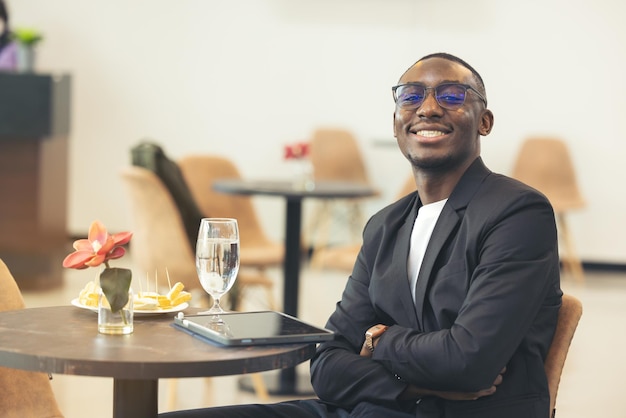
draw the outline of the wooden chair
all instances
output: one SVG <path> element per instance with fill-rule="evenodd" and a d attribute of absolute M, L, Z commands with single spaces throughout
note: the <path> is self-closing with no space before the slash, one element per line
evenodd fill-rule
<path fill-rule="evenodd" d="M 530 138 L 524 141 L 517 157 L 513 172 L 513 177 L 535 188 L 545 194 L 553 206 L 563 252 L 561 258 L 564 270 L 570 273 L 579 283 L 585 279 L 581 261 L 576 251 L 566 220 L 567 213 L 572 210 L 583 208 L 586 204 L 578 187 L 574 167 L 566 143 L 558 138 Z"/>
<path fill-rule="evenodd" d="M 361 244 L 359 243 L 324 248 L 320 248 L 314 251 L 310 263 L 312 268 L 323 268 L 350 271 L 353 269 L 355 261 L 360 250 Z M 409 175 L 405 181 L 397 195 L 397 200 L 416 190 L 415 181 L 413 175 Z"/>
<path fill-rule="evenodd" d="M 184 284 L 186 290 L 201 289 L 195 266 L 195 257 L 188 241 L 181 217 L 170 194 L 156 175 L 150 171 L 141 167 L 134 166 L 126 168 L 120 173 L 130 199 L 131 216 L 133 224 L 133 237 L 130 247 L 134 264 L 140 269 L 140 273 L 161 278 L 163 284 L 167 283 L 166 278 L 169 273 L 172 283 L 180 281 Z"/>
<path fill-rule="evenodd" d="M 187 238 L 181 217 L 170 194 L 159 178 L 150 170 L 135 165 L 122 170 L 121 176 L 130 198 L 131 208 L 134 225 L 130 251 L 135 264 L 143 271 L 151 275 L 158 273 L 159 277 L 166 278 L 166 268 L 172 282 L 181 281 L 187 290 L 201 288 L 195 266 L 195 256 Z M 268 391 L 260 375 L 251 374 L 257 396 L 263 400 L 269 399 Z M 249 281 L 244 273 L 239 273 L 237 279 L 243 286 L 259 284 L 254 277 Z M 176 401 L 176 385 L 170 385 L 169 403 L 172 410 Z"/>
<path fill-rule="evenodd" d="M 50 383 L 48 374 L 0 367 L 0 416 L 7 418 L 21 418 L 25 417 L 42 418 L 53 418 L 64 417 L 59 408 Z M 0 311 L 23 309 L 25 305 L 20 291 L 13 277 L 4 262 L 0 259 Z"/>
<path fill-rule="evenodd" d="M 216 180 L 225 178 L 240 179 L 241 175 L 234 163 L 226 158 L 213 155 L 190 155 L 184 157 L 177 162 L 195 200 L 202 213 L 207 217 L 228 217 L 237 219 L 240 233 L 240 259 L 241 269 L 248 273 L 247 280 L 256 280 L 257 284 L 267 286 L 267 299 L 270 309 L 276 309 L 276 304 L 272 295 L 273 282 L 265 273 L 266 268 L 282 266 L 284 255 L 284 244 L 273 241 L 266 235 L 256 213 L 251 197 L 225 194 L 214 191 L 211 184 Z M 236 301 L 235 306 L 239 306 L 240 301 Z"/>
<path fill-rule="evenodd" d="M 562 305 L 559 311 L 556 331 L 545 361 L 545 369 L 548 381 L 550 397 L 550 416 L 554 418 L 556 414 L 556 408 L 555 408 L 558 389 L 564 365 L 573 337 L 582 314 L 582 303 L 576 298 L 570 295 L 563 294 Z"/>
<path fill-rule="evenodd" d="M 313 168 L 313 176 L 315 181 L 345 181 L 370 185 L 366 165 L 357 141 L 352 133 L 343 129 L 321 128 L 313 131 L 310 141 L 310 158 Z M 314 251 L 327 245 L 330 240 L 330 230 L 333 220 L 340 225 L 346 225 L 352 242 L 358 239 L 365 221 L 362 208 L 363 198 L 353 199 L 329 199 L 317 202 L 305 229 L 305 237 Z"/>

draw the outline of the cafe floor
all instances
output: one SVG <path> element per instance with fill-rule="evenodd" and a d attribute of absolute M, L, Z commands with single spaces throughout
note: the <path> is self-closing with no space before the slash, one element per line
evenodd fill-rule
<path fill-rule="evenodd" d="M 557 404 L 558 416 L 562 418 L 626 418 L 626 403 L 623 398 L 623 382 L 626 375 L 626 328 L 623 323 L 626 318 L 626 273 L 586 272 L 585 283 L 577 283 L 564 275 L 562 282 L 562 289 L 582 300 L 584 312 L 567 359 L 560 386 Z M 209 378 L 191 378 L 175 380 L 161 379 L 159 385 L 159 412 L 175 409 L 186 409 L 214 405 L 261 402 L 253 393 L 239 389 L 240 376 Z M 112 379 L 55 374 L 52 381 L 53 389 L 62 410 L 67 418 L 108 418 L 112 416 Z M 340 296 L 347 274 L 339 271 L 323 271 L 304 266 L 301 277 L 300 298 L 300 319 L 323 326 Z M 63 285 L 56 289 L 43 292 L 23 292 L 27 307 L 65 305 L 78 295 L 80 290 L 91 277 L 83 271 L 66 270 Z M 266 309 L 267 305 L 262 293 L 253 292 L 249 296 L 244 309 Z M 275 282 L 276 301 L 281 301 L 281 274 L 279 270 L 269 271 Z M 298 374 L 306 376 L 308 372 L 308 363 L 298 366 Z M 268 403 L 287 399 L 283 397 L 270 397 Z M 131 264 L 132 254 L 125 261 Z"/>

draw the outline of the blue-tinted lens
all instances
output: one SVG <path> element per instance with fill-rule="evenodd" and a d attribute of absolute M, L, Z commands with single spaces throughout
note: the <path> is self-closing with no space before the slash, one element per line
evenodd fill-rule
<path fill-rule="evenodd" d="M 466 90 L 465 86 L 458 84 L 444 84 L 436 87 L 435 93 L 437 102 L 444 108 L 457 108 L 463 105 L 465 98 L 466 94 Z"/>
<path fill-rule="evenodd" d="M 396 102 L 399 107 L 407 109 L 417 109 L 423 104 L 428 90 L 434 90 L 435 97 L 437 102 L 442 108 L 455 110 L 464 105 L 467 90 L 467 86 L 460 84 L 452 83 L 450 84 L 442 84 L 434 88 L 430 87 L 427 88 L 418 84 L 414 84 L 400 85 L 395 88 L 395 92 Z"/>
<path fill-rule="evenodd" d="M 396 89 L 397 105 L 402 108 L 416 108 L 420 106 L 423 102 L 425 98 L 425 89 L 423 86 L 415 85 L 403 85 L 405 86 L 400 86 Z"/>

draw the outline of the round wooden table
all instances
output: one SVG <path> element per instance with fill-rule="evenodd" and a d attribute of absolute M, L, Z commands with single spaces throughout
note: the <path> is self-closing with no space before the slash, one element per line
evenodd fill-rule
<path fill-rule="evenodd" d="M 110 377 L 114 378 L 114 417 L 156 417 L 158 413 L 158 378 L 171 378 L 234 375 L 291 367 L 310 359 L 315 354 L 315 344 L 299 344 L 230 348 L 218 347 L 202 341 L 172 327 L 174 314 L 147 315 L 135 315 L 134 332 L 129 335 L 104 335 L 97 332 L 97 313 L 71 306 L 60 306 L 0 312 L 0 366 L 33 371 L 75 375 Z M 185 314 L 196 313 L 198 309 L 186 309 Z"/>

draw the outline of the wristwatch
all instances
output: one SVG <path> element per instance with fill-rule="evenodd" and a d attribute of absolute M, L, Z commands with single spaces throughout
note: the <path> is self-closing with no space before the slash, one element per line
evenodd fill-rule
<path fill-rule="evenodd" d="M 375 325 L 367 330 L 365 334 L 365 344 L 368 349 L 373 353 L 374 351 L 374 347 L 373 340 L 381 336 L 388 328 L 388 326 L 382 325 Z"/>

